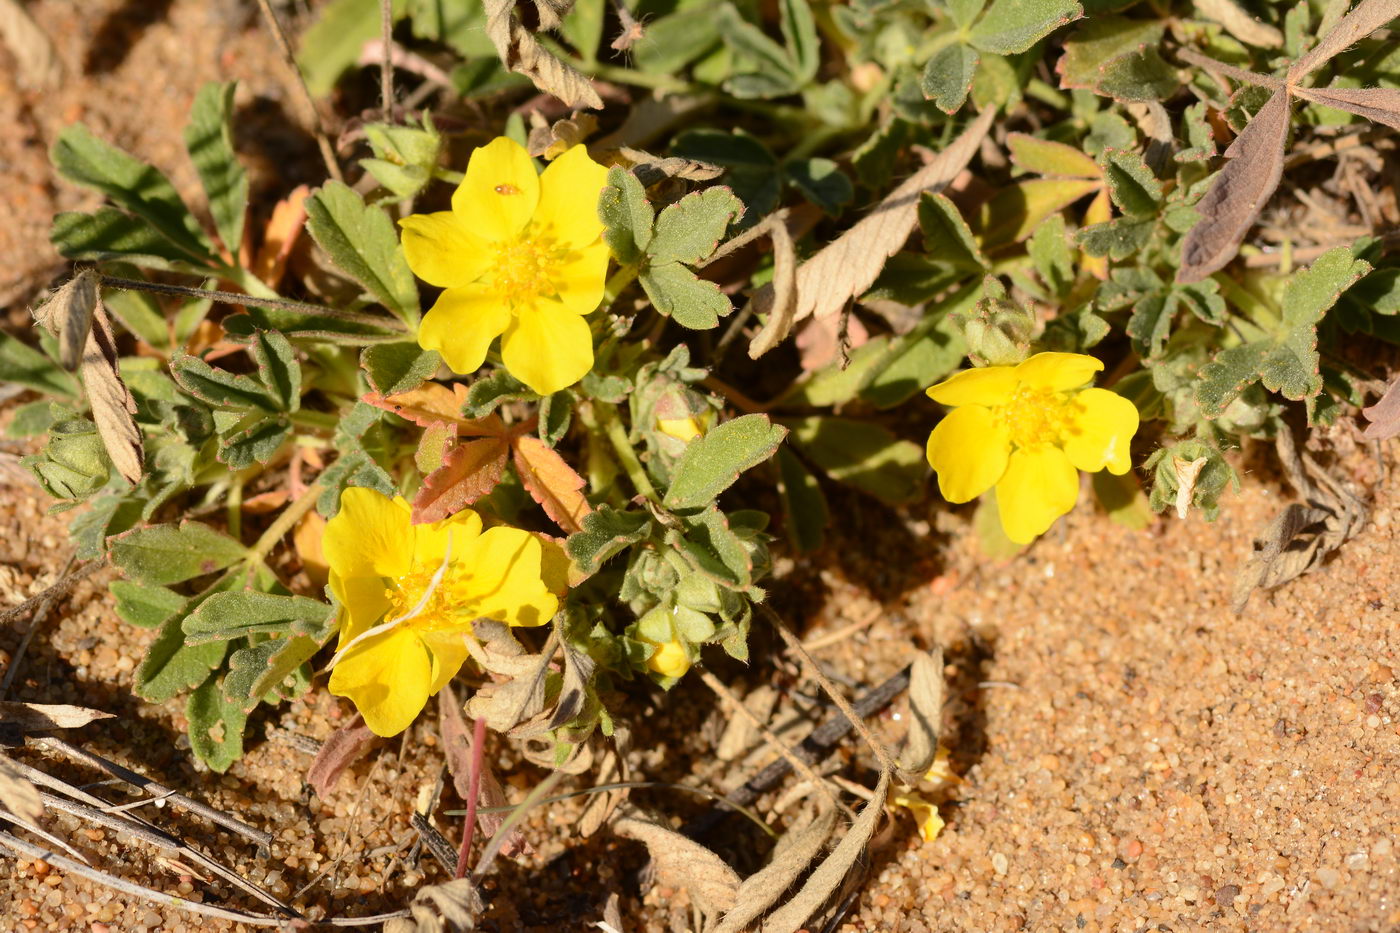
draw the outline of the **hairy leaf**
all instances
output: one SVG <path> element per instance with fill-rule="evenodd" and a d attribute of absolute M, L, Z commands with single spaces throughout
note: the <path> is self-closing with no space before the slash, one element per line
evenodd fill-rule
<path fill-rule="evenodd" d="M 787 429 L 773 424 L 763 415 L 751 413 L 721 424 L 689 444 L 675 466 L 670 487 L 664 499 L 665 506 L 674 509 L 698 508 L 710 503 L 725 489 L 734 483 L 742 472 L 769 458 L 779 446 L 787 433 Z"/>
<path fill-rule="evenodd" d="M 413 523 L 418 524 L 439 521 L 467 507 L 492 491 L 499 482 L 510 450 L 509 442 L 503 437 L 488 437 L 462 443 L 447 454 L 441 467 L 426 477 L 413 503 Z"/>
<path fill-rule="evenodd" d="M 365 287 L 369 292 L 408 325 L 415 326 L 419 318 L 419 303 L 417 287 L 389 215 L 381 207 L 366 204 L 359 194 L 340 182 L 330 181 L 306 200 L 307 228 L 319 246 L 327 252 L 336 265 Z"/>
<path fill-rule="evenodd" d="M 196 96 L 184 134 L 187 149 L 201 181 L 219 235 L 230 254 L 236 257 L 243 243 L 244 220 L 248 204 L 248 179 L 234 152 L 231 121 L 236 83 L 211 83 L 202 86 Z"/>
<path fill-rule="evenodd" d="M 537 437 L 522 436 L 515 439 L 512 445 L 514 465 L 522 483 L 530 494 L 556 524 L 567 533 L 572 534 L 582 530 L 582 522 L 591 510 L 584 493 L 585 481 L 558 453 Z"/>

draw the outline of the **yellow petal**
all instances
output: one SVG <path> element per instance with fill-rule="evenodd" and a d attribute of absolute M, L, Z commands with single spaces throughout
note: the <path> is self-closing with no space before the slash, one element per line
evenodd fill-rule
<path fill-rule="evenodd" d="M 411 510 L 402 499 L 391 499 L 374 489 L 351 486 L 342 492 L 339 512 L 327 524 L 322 546 L 330 570 L 344 580 L 360 577 L 397 577 L 408 572 L 412 554 Z"/>
<path fill-rule="evenodd" d="M 559 267 L 553 279 L 558 289 L 558 298 L 565 308 L 578 314 L 587 314 L 597 309 L 603 298 L 606 283 L 609 252 L 606 243 L 600 239 L 593 244 L 573 252 L 569 260 Z"/>
<path fill-rule="evenodd" d="M 540 198 L 540 182 L 532 160 L 523 147 L 506 137 L 498 137 L 486 146 L 476 149 L 470 158 L 464 179 L 452 198 L 453 211 L 460 215 L 463 224 L 486 240 L 496 242 L 511 239 L 522 230 L 534 214 Z"/>
<path fill-rule="evenodd" d="M 648 658 L 647 663 L 649 669 L 665 677 L 678 678 L 684 675 L 692 665 L 687 648 L 678 641 L 673 640 L 657 646 L 655 652 Z"/>
<path fill-rule="evenodd" d="M 934 428 L 928 440 L 926 454 L 931 467 L 937 472 L 940 492 L 947 501 L 957 503 L 970 501 L 995 485 L 1006 470 L 1011 445 L 1008 428 L 996 421 L 989 409 L 978 405 L 967 405 L 954 409 Z"/>
<path fill-rule="evenodd" d="M 598 202 L 601 191 L 607 184 L 607 169 L 590 158 L 584 145 L 575 145 L 548 165 L 540 177 L 540 198 L 534 221 L 562 244 L 575 248 L 582 248 L 599 241 L 604 227 L 598 215 Z"/>
<path fill-rule="evenodd" d="M 1109 390 L 1097 388 L 1091 388 L 1078 393 L 1074 398 L 1079 414 L 1073 421 L 1072 433 L 1064 444 L 1064 450 L 1075 467 L 1086 472 L 1096 472 L 1106 468 L 1112 473 L 1122 475 L 1130 468 L 1130 442 L 1139 425 L 1139 413 L 1131 401 Z"/>
<path fill-rule="evenodd" d="M 1019 383 L 1033 387 L 1059 391 L 1077 388 L 1091 381 L 1094 374 L 1103 369 L 1103 363 L 1094 357 L 1082 354 L 1055 352 L 1044 352 L 1032 356 L 1015 367 L 1015 377 Z"/>
<path fill-rule="evenodd" d="M 894 796 L 891 802 L 896 806 L 908 809 L 914 817 L 918 825 L 921 836 L 925 842 L 933 842 L 944 828 L 945 823 L 934 804 L 920 794 L 909 793 Z"/>
<path fill-rule="evenodd" d="M 449 538 L 453 562 L 470 569 L 470 565 L 459 564 L 469 544 L 481 534 L 482 522 L 478 514 L 470 509 L 464 509 L 443 520 L 414 526 L 413 566 L 415 570 L 436 570 L 448 555 Z"/>
<path fill-rule="evenodd" d="M 343 608 L 340 623 L 340 645 L 347 644 L 356 636 L 379 623 L 390 607 L 386 592 L 387 586 L 382 576 L 361 576 L 344 578 L 331 571 L 329 578 L 330 589 Z"/>
<path fill-rule="evenodd" d="M 351 699 L 373 733 L 382 736 L 393 736 L 405 730 L 423 709 L 430 694 L 431 668 L 429 653 L 418 635 L 410 629 L 399 627 L 384 634 L 367 639 L 349 651 L 335 666 L 328 685 L 331 693 Z"/>
<path fill-rule="evenodd" d="M 424 318 L 419 328 L 418 341 L 424 349 L 438 350 L 451 370 L 462 375 L 470 375 L 480 368 L 484 361 L 491 342 L 509 327 L 511 316 L 509 308 L 497 298 L 480 288 L 468 286 L 445 290 Z"/>
<path fill-rule="evenodd" d="M 559 302 L 542 301 L 519 309 L 501 341 L 503 362 L 510 373 L 540 395 L 548 395 L 574 384 L 592 367 L 594 357 L 591 331 L 587 321 L 577 314 L 566 310 Z"/>
<path fill-rule="evenodd" d="M 411 215 L 401 221 L 403 246 L 409 266 L 418 277 L 435 286 L 446 288 L 455 288 L 473 282 L 485 272 L 490 260 L 489 245 L 464 225 L 462 215 L 452 212 Z"/>
<path fill-rule="evenodd" d="M 558 599 L 546 586 L 542 578 L 542 547 L 537 537 L 520 529 L 498 526 L 487 530 L 463 548 L 462 557 L 465 566 L 471 568 L 470 585 L 463 592 L 467 603 L 458 609 L 467 616 L 491 618 L 515 626 L 535 626 L 550 622 L 558 607 Z"/>
<path fill-rule="evenodd" d="M 1061 516 L 1069 512 L 1076 505 L 1079 489 L 1079 476 L 1068 457 L 1060 448 L 1047 445 L 1039 448 L 1018 449 L 1011 455 L 1005 474 L 996 485 L 996 497 L 1002 525 L 1008 537 L 1017 544 L 1028 544 L 1045 531 Z"/>
<path fill-rule="evenodd" d="M 1005 366 L 989 366 L 962 371 L 926 390 L 929 397 L 940 404 L 951 407 L 966 405 L 996 406 L 1009 402 L 1015 389 L 1014 367 Z"/>
<path fill-rule="evenodd" d="M 458 672 L 468 656 L 468 653 L 462 632 L 444 632 L 424 632 L 421 637 L 430 654 L 431 669 L 428 690 L 429 696 L 436 695 Z"/>

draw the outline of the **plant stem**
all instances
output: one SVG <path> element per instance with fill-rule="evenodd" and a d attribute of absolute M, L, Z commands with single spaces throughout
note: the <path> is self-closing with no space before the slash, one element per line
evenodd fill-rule
<path fill-rule="evenodd" d="M 105 275 L 100 275 L 100 281 L 103 286 L 115 288 L 143 291 L 157 294 L 174 295 L 219 301 L 227 303 L 307 313 L 330 318 L 371 324 L 389 329 L 401 329 L 407 331 L 396 318 L 388 318 L 343 311 L 311 303 L 279 298 L 265 298 L 234 292 L 149 282 Z"/>
<path fill-rule="evenodd" d="M 339 425 L 340 419 L 337 414 L 301 409 L 290 414 L 290 419 L 294 425 L 315 430 L 328 430 L 332 431 Z"/>
<path fill-rule="evenodd" d="M 468 792 L 467 807 L 464 819 L 463 837 L 454 876 L 457 880 L 465 877 L 469 856 L 474 834 L 483 760 L 483 750 L 485 738 L 485 718 L 478 718 L 474 721 L 472 749 L 468 779 Z"/>
<path fill-rule="evenodd" d="M 612 445 L 617 459 L 637 492 L 654 502 L 660 503 L 660 497 L 648 477 L 630 442 L 613 405 L 596 402 L 580 408 L 580 416 L 590 430 L 602 429 Z"/>
<path fill-rule="evenodd" d="M 331 178 L 343 182 L 343 175 L 312 95 L 299 66 L 289 40 L 268 0 L 258 0 L 262 14 L 277 43 L 286 64 L 294 75 L 304 107 L 308 113 L 321 155 Z"/>
<path fill-rule="evenodd" d="M 629 264 L 621 267 L 608 279 L 605 285 L 605 291 L 602 303 L 602 307 L 610 307 L 620 295 L 638 276 L 640 269 L 638 264 Z"/>
<path fill-rule="evenodd" d="M 381 83 L 382 108 L 386 122 L 393 122 L 393 114 L 394 92 L 392 59 L 393 55 L 393 19 L 392 0 L 380 0 L 381 14 L 381 38 L 382 42 Z"/>
<path fill-rule="evenodd" d="M 248 563 L 263 560 L 286 534 L 290 531 L 301 518 L 314 507 L 318 498 L 325 489 L 323 485 L 315 482 L 305 490 L 301 496 L 288 505 L 271 525 L 267 529 L 249 551 Z"/>

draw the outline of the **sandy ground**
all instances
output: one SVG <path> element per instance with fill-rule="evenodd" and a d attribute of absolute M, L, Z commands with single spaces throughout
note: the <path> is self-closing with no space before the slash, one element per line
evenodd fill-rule
<path fill-rule="evenodd" d="M 1268 475 L 1251 474 L 1218 522 L 1163 520 L 1147 532 L 1127 532 L 1085 506 L 1021 558 L 994 563 L 979 556 L 964 513 L 951 516 L 934 503 L 900 514 L 851 495 L 833 500 L 844 529 L 818 556 L 790 565 L 775 587 L 777 603 L 810 640 L 873 616 L 873 624 L 818 652 L 829 671 L 852 684 L 873 685 L 900 667 L 915 648 L 945 647 L 951 690 L 945 734 L 963 783 L 942 811 L 949 826 L 933 844 L 918 841 L 906 816 L 894 843 L 875 853 L 870 882 L 840 929 L 851 931 L 1151 930 L 1368 931 L 1400 926 L 1395 841 L 1400 829 L 1395 614 L 1400 543 L 1391 527 L 1398 500 L 1346 426 L 1322 438 L 1344 476 L 1376 498 L 1372 524 L 1320 571 L 1231 614 L 1227 595 L 1254 533 L 1292 494 Z M 96 706 L 119 716 L 74 735 L 85 745 L 275 833 L 270 854 L 168 806 L 156 818 L 312 915 L 359 915 L 400 907 L 414 886 L 444 877 L 431 858 L 407 861 L 415 836 L 407 821 L 414 799 L 443 773 L 434 723 L 427 717 L 401 742 L 378 746 L 322 801 L 302 783 L 310 755 L 279 738 L 289 731 L 322 740 L 346 717 L 348 708 L 321 689 L 255 722 L 248 756 L 223 777 L 195 769 L 185 743 L 180 703 L 152 707 L 131 697 L 132 670 L 150 636 L 114 618 L 104 571 L 57 604 L 29 651 L 12 698 Z M 93 201 L 52 176 L 44 153 L 59 128 L 76 118 L 167 170 L 183 191 L 195 190 L 177 131 L 201 81 L 240 77 L 240 109 L 257 128 L 239 141 L 265 203 L 303 179 L 269 169 L 308 158 L 310 143 L 290 119 L 281 65 L 237 4 L 174 0 L 158 3 L 37 1 L 28 6 L 57 42 L 71 77 L 58 92 L 17 91 L 10 60 L 0 55 L 0 176 L 9 222 L 0 226 L 0 304 L 11 303 L 8 327 L 20 326 L 24 302 L 61 267 L 46 242 L 49 216 Z M 528 821 L 536 854 L 490 881 L 488 930 L 581 930 L 600 917 L 606 892 L 619 891 L 627 930 L 689 929 L 687 897 L 661 884 L 638 896 L 641 847 L 603 832 L 585 841 L 574 836 L 577 801 L 541 808 Z M 0 857 L 0 930 L 221 930 L 235 927 L 113 896 L 48 866 Z M 670 696 L 630 693 L 624 713 L 637 725 L 635 771 L 650 779 L 727 787 L 748 771 L 712 755 L 723 720 L 704 687 L 688 683 Z M 52 581 L 69 556 L 63 524 L 24 480 L 0 472 L 0 606 L 13 605 Z M 116 874 L 192 899 L 255 909 L 247 899 L 115 834 L 55 818 L 63 834 Z M 720 669 L 741 690 L 774 682 L 791 708 L 808 690 L 791 661 L 766 655 L 762 637 L 755 671 Z M 520 799 L 542 773 L 497 754 L 512 799 Z M 654 791 L 637 799 L 678 817 L 696 812 L 692 799 Z M 25 760 L 82 782 L 99 776 L 26 751 Z M 849 742 L 836 760 L 853 778 L 869 777 Z M 906 716 L 898 703 L 879 722 L 890 737 L 901 736 Z M 737 830 L 710 843 L 730 853 L 744 844 Z M 20 633 L 1 630 L 7 666 Z"/>

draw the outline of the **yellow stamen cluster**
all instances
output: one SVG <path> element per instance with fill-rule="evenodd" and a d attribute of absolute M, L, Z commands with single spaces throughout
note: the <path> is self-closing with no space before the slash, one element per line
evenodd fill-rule
<path fill-rule="evenodd" d="M 567 258 L 567 251 L 554 243 L 552 239 L 534 234 L 529 229 L 518 239 L 493 244 L 494 257 L 489 287 L 507 303 L 512 305 L 558 294 L 559 288 L 557 282 L 559 270 Z"/>
<path fill-rule="evenodd" d="M 418 569 L 390 582 L 384 593 L 391 606 L 385 617 L 385 621 L 402 619 L 404 624 L 423 632 L 447 630 L 461 625 L 454 608 L 461 603 L 461 590 L 470 584 L 468 578 L 452 560 L 443 568 L 433 567 Z"/>
<path fill-rule="evenodd" d="M 1074 401 L 1065 393 L 1020 384 L 1008 403 L 993 410 L 998 421 L 1008 427 L 1012 441 L 1018 448 L 1032 448 L 1048 444 L 1060 444 L 1072 432 L 1074 417 Z"/>

